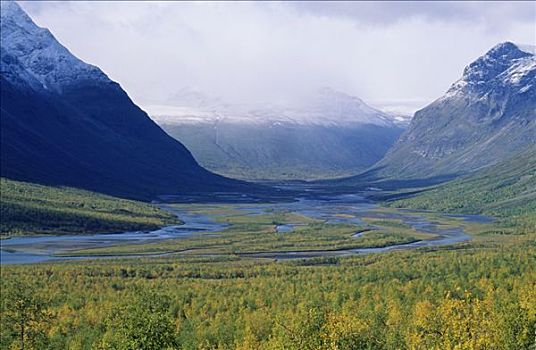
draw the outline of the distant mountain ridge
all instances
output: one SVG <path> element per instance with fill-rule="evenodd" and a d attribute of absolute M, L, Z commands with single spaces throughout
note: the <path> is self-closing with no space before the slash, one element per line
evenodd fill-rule
<path fill-rule="evenodd" d="M 48 30 L 35 25 L 29 16 L 14 2 L 2 2 L 1 9 L 1 136 L 1 176 L 17 180 L 47 184 L 72 186 L 124 197 L 149 199 L 157 195 L 183 192 L 235 190 L 247 186 L 242 183 L 224 178 L 211 173 L 200 167 L 186 148 L 163 132 L 139 107 L 135 105 L 117 83 L 110 80 L 99 68 L 85 63 L 74 56 L 54 38 Z"/>
<path fill-rule="evenodd" d="M 183 90 L 169 101 L 175 105 L 147 106 L 151 117 L 169 133 L 187 146 L 202 165 L 213 171 L 228 176 L 249 179 L 311 179 L 347 176 L 366 169 L 382 157 L 407 125 L 406 119 L 385 113 L 369 106 L 359 98 L 324 87 L 299 103 L 292 105 L 232 105 L 196 91 Z"/>
<path fill-rule="evenodd" d="M 220 121 L 225 121 L 229 123 L 264 124 L 271 124 L 279 122 L 292 124 L 323 125 L 345 125 L 368 124 L 386 126 L 406 126 L 409 122 L 409 117 L 387 113 L 371 107 L 359 98 L 330 88 L 324 87 L 306 97 L 303 101 L 284 104 L 250 104 L 236 105 L 228 103 L 217 97 L 210 96 L 196 90 L 182 89 L 176 94 L 171 97 L 166 104 L 146 105 L 145 108 L 154 120 L 163 124 L 178 124 L 201 123 Z"/>
<path fill-rule="evenodd" d="M 525 150 L 536 147 L 536 60 L 531 50 L 523 49 L 512 43 L 506 42 L 497 45 L 466 67 L 461 78 L 452 85 L 445 95 L 416 113 L 409 127 L 381 161 L 377 163 L 370 172 L 380 177 L 421 178 L 437 176 L 462 174 L 497 163 Z"/>

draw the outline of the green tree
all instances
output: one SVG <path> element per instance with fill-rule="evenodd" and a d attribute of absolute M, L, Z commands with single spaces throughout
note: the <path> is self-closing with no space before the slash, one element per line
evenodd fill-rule
<path fill-rule="evenodd" d="M 169 312 L 170 308 L 170 300 L 164 296 L 148 292 L 142 292 L 137 296 L 124 298 L 129 301 L 111 310 L 109 317 L 105 320 L 106 332 L 101 343 L 99 345 L 99 349 L 135 350 L 170 349 L 174 349 L 178 348 L 174 323 L 172 317 Z"/>
<path fill-rule="evenodd" d="M 28 284 L 16 280 L 10 283 L 2 283 L 2 303 L 1 307 L 2 313 L 1 320 L 2 346 L 24 349 L 41 349 L 46 346 L 47 340 L 46 330 L 48 329 L 52 315 L 48 310 L 48 302 L 43 298 L 39 296 L 34 288 Z"/>

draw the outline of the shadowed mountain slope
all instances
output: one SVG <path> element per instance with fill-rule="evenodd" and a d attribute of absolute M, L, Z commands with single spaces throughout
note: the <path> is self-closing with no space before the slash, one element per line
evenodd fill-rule
<path fill-rule="evenodd" d="M 249 185 L 213 174 L 199 166 L 190 153 L 182 144 L 169 136 L 148 117 L 146 113 L 136 106 L 121 87 L 106 76 L 99 68 L 85 63 L 74 56 L 54 38 L 48 30 L 35 25 L 28 15 L 15 2 L 2 2 L 1 25 L 1 177 L 53 185 L 63 185 L 87 189 L 123 197 L 150 199 L 159 194 L 222 191 L 238 191 L 250 189 Z"/>

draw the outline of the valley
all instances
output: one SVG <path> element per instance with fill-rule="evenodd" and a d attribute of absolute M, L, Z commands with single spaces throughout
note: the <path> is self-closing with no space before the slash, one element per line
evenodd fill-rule
<path fill-rule="evenodd" d="M 160 204 L 167 210 L 179 215 L 184 224 L 146 233 L 136 232 L 113 235 L 16 237 L 2 241 L 2 249 L 13 249 L 29 255 L 2 264 L 2 298 L 4 305 L 25 295 L 46 310 L 41 321 L 31 324 L 32 330 L 43 332 L 42 338 L 28 338 L 50 347 L 88 349 L 98 346 L 109 348 L 142 334 L 169 347 L 196 349 L 201 345 L 211 348 L 278 349 L 283 343 L 285 348 L 332 349 L 332 344 L 342 344 L 343 348 L 384 348 L 427 347 L 448 348 L 451 341 L 468 347 L 476 340 L 493 348 L 516 349 L 531 348 L 535 323 L 535 230 L 527 230 L 534 221 L 534 211 L 514 219 L 501 210 L 496 218 L 474 214 L 450 214 L 412 209 L 396 209 L 365 199 L 362 194 L 309 195 L 299 201 L 271 203 L 216 203 Z M 1 346 L 15 342 L 16 328 L 6 320 Z M 408 207 L 407 199 L 388 203 L 392 206 Z M 158 332 L 146 323 L 151 319 L 158 323 Z"/>
<path fill-rule="evenodd" d="M 278 203 L 194 204 L 160 204 L 160 208 L 183 221 L 181 225 L 167 226 L 151 231 L 132 231 L 121 233 L 93 235 L 56 235 L 52 232 L 42 237 L 14 237 L 2 243 L 2 263 L 22 263 L 71 258 L 138 256 L 142 255 L 235 256 L 281 259 L 332 256 L 340 256 L 388 251 L 392 249 L 406 249 L 447 245 L 469 240 L 470 236 L 463 230 L 466 225 L 487 222 L 479 217 L 466 216 L 453 219 L 439 213 L 427 212 L 411 212 L 381 207 L 365 198 L 362 193 L 331 196 L 316 196 L 308 192 L 306 197 L 297 198 L 293 201 Z"/>
<path fill-rule="evenodd" d="M 308 2 L 27 2 L 1 1 L 0 230 L 0 349 L 149 350 L 357 350 L 535 350 L 536 346 L 536 63 L 534 47 L 503 40 L 523 27 L 522 3 L 503 2 L 466 4 L 345 2 Z M 424 99 L 431 102 L 411 116 L 370 106 L 358 96 L 403 107 Z M 508 19 L 498 27 L 496 12 Z M 459 19 L 479 17 L 479 24 Z"/>
<path fill-rule="evenodd" d="M 381 159 L 408 125 L 410 117 L 390 114 L 371 107 L 359 98 L 325 87 L 309 95 L 305 102 L 287 105 L 268 104 L 232 105 L 195 91 L 181 91 L 168 101 L 168 105 L 146 106 L 149 116 L 171 136 L 185 144 L 199 163 L 206 168 L 224 176 L 252 181 L 273 180 L 310 180 L 350 176 L 365 170 Z"/>

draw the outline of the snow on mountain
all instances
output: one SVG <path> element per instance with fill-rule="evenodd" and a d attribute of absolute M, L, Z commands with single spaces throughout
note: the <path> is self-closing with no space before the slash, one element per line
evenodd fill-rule
<path fill-rule="evenodd" d="M 399 121 L 397 116 L 392 116 L 371 107 L 358 98 L 327 88 L 323 88 L 290 104 L 241 104 L 230 105 L 217 98 L 203 94 L 196 90 L 183 89 L 168 100 L 171 105 L 149 105 L 145 107 L 154 120 L 158 122 L 168 134 L 184 143 L 192 152 L 197 160 L 208 169 L 223 175 L 247 179 L 308 179 L 343 176 L 363 171 L 380 159 L 399 136 L 407 124 Z"/>
<path fill-rule="evenodd" d="M 382 160 L 376 164 L 377 171 L 383 176 L 412 177 L 449 176 L 462 174 L 500 162 L 528 149 L 534 148 L 536 144 L 536 63 L 534 55 L 529 48 L 519 46 L 510 42 L 498 44 L 466 67 L 461 78 L 452 85 L 446 94 L 416 113 L 408 129 L 404 132 Z"/>
<path fill-rule="evenodd" d="M 17 85 L 28 84 L 33 88 L 39 87 L 57 92 L 61 92 L 64 87 L 81 80 L 104 81 L 109 81 L 108 77 L 98 68 L 80 60 L 73 55 L 55 39 L 48 29 L 37 27 L 28 15 L 14 1 L 2 1 L 1 12 L 1 29 L 2 35 L 1 50 L 1 66 L 2 76 Z"/>
<path fill-rule="evenodd" d="M 194 90 L 183 89 L 168 100 L 170 105 L 148 105 L 144 106 L 154 120 L 163 124 L 210 123 L 220 122 L 254 124 L 271 124 L 326 125 L 353 125 L 362 124 L 382 126 L 400 126 L 406 124 L 407 120 L 398 115 L 389 114 L 369 106 L 359 98 L 328 88 L 323 88 L 303 101 L 290 105 L 263 104 L 259 105 L 246 104 L 240 105 L 232 105 L 225 103 L 220 99 L 206 95 Z"/>
<path fill-rule="evenodd" d="M 300 116 L 304 122 L 311 118 L 310 115 L 314 116 L 313 119 L 320 123 L 331 124 L 329 123 L 340 124 L 351 124 L 355 123 L 381 125 L 382 126 L 388 126 L 393 123 L 393 119 L 387 114 L 371 107 L 358 97 L 352 96 L 332 89 L 328 87 L 323 87 L 314 95 L 309 102 L 296 112 L 298 120 Z"/>
<path fill-rule="evenodd" d="M 161 194 L 176 193 L 227 191 L 251 191 L 249 185 L 217 176 L 202 168 L 183 144 L 169 136 L 157 125 L 132 101 L 118 83 L 109 80 L 101 70 L 76 58 L 46 30 L 35 25 L 27 14 L 15 2 L 1 2 L 1 69 L 0 150 L 0 176 L 17 180 L 51 185 L 76 187 L 123 197 L 148 200 Z"/>
<path fill-rule="evenodd" d="M 412 117 L 413 116 L 409 113 L 404 113 L 397 111 L 390 111 L 386 110 L 386 112 L 392 119 L 394 123 L 400 126 L 405 128 L 406 127 L 410 124 Z"/>
<path fill-rule="evenodd" d="M 505 42 L 497 45 L 464 69 L 463 76 L 459 80 L 455 82 L 442 98 L 444 99 L 459 95 L 467 97 L 483 98 L 491 92 L 500 89 L 512 89 L 522 92 L 528 91 L 531 87 L 535 77 L 536 67 L 536 59 L 533 52 L 534 48 L 530 46 L 517 45 L 510 42 Z"/>

